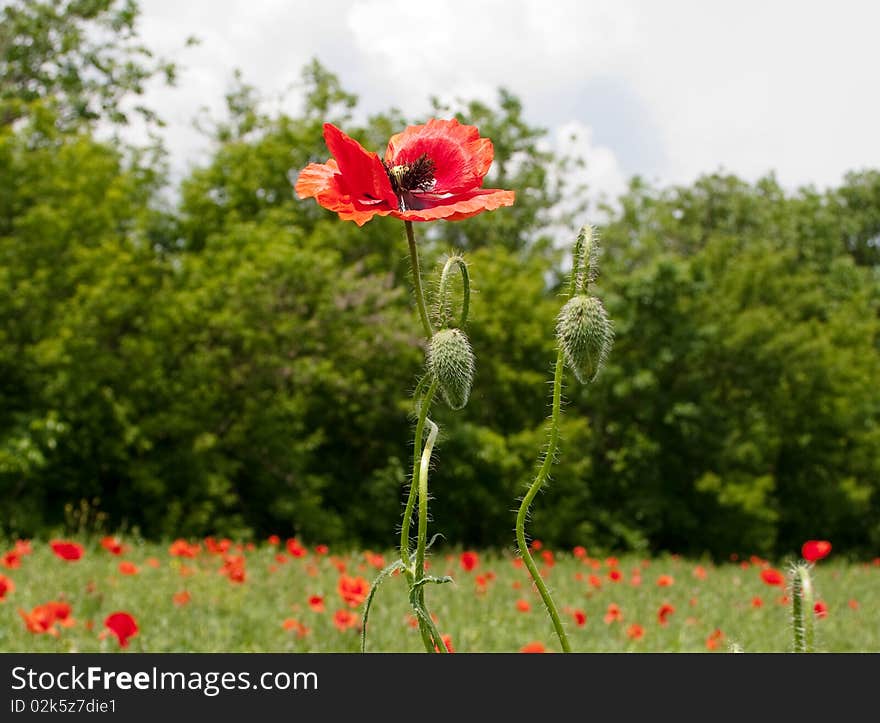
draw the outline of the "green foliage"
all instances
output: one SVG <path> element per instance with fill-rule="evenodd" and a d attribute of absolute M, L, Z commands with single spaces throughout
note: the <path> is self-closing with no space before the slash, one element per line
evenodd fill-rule
<path fill-rule="evenodd" d="M 297 116 L 268 116 L 241 77 L 227 98 L 228 114 L 207 126 L 215 142 L 213 157 L 182 182 L 176 209 L 159 200 L 165 177 L 159 156 L 97 141 L 89 123 L 131 97 L 157 67 L 148 57 L 138 66 L 133 4 L 17 2 L 5 8 L 1 40 L 3 121 L 0 130 L 0 494 L 16 503 L 4 507 L 0 527 L 23 534 L 62 527 L 65 505 L 96 504 L 109 528 L 138 526 L 145 534 L 298 532 L 323 539 L 386 544 L 407 478 L 408 398 L 424 362 L 421 334 L 409 297 L 405 229 L 392 219 L 377 219 L 360 228 L 292 195 L 291 182 L 307 162 L 327 160 L 320 125 L 329 119 L 376 151 L 408 121 L 396 109 L 355 124 L 355 98 L 316 60 L 302 74 L 303 111 Z M 838 189 L 785 191 L 771 176 L 753 184 L 716 174 L 684 187 L 656 189 L 636 178 L 603 229 L 603 275 L 595 283 L 618 333 L 613 355 L 594 385 L 568 388 L 552 494 L 536 505 L 534 526 L 551 543 L 726 553 L 792 549 L 808 537 L 832 538 L 837 549 L 875 549 L 880 542 L 880 369 L 877 256 L 880 231 L 880 171 L 851 173 Z M 472 291 L 468 335 L 477 361 L 470 404 L 458 415 L 438 408 L 442 449 L 432 473 L 433 517 L 449 539 L 468 544 L 510 545 L 511 503 L 534 473 L 534 452 L 543 444 L 563 260 L 546 229 L 561 218 L 571 229 L 593 219 L 559 217 L 557 201 L 578 209 L 578 194 L 561 181 L 573 159 L 557 158 L 542 145 L 545 132 L 528 124 L 518 98 L 502 90 L 496 104 L 462 101 L 449 110 L 493 140 L 497 157 L 487 184 L 517 191 L 517 205 L 460 222 L 417 226 L 425 267 L 466 250 Z M 118 28 L 111 45 L 92 48 L 94 23 Z M 94 74 L 91 63 L 106 65 L 103 48 L 128 70 Z M 25 84 L 28 66 L 48 72 Z M 40 40 L 32 46 L 16 41 L 27 31 Z M 454 320 L 460 293 L 456 282 L 450 305 Z"/>

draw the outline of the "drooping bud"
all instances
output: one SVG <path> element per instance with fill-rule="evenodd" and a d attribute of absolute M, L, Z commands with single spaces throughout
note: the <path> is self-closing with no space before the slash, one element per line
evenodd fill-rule
<path fill-rule="evenodd" d="M 462 408 L 467 404 L 472 384 L 475 366 L 474 355 L 466 335 L 460 328 L 448 328 L 436 332 L 432 338 L 428 347 L 427 362 L 428 371 L 437 379 L 443 398 L 452 409 L 457 410 Z"/>
<path fill-rule="evenodd" d="M 557 321 L 557 338 L 567 364 L 581 383 L 589 383 L 595 379 L 603 367 L 613 344 L 613 330 L 611 322 L 600 300 L 580 293 L 568 301 L 560 312 Z"/>

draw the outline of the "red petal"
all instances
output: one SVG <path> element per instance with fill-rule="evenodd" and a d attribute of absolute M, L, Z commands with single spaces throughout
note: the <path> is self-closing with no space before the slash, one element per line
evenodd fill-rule
<path fill-rule="evenodd" d="M 338 166 L 333 159 L 324 164 L 311 163 L 299 173 L 295 186 L 295 191 L 300 199 L 315 197 L 322 193 L 326 193 L 335 185 L 333 177 L 339 172 Z"/>
<path fill-rule="evenodd" d="M 484 211 L 490 211 L 505 206 L 513 206 L 516 194 L 512 191 L 493 189 L 478 189 L 473 191 L 439 200 L 436 205 L 417 210 L 398 211 L 394 210 L 390 212 L 392 216 L 408 221 L 429 221 L 442 219 L 450 221 L 462 220 L 478 214 Z"/>
<path fill-rule="evenodd" d="M 434 175 L 436 182 L 435 191 L 442 193 L 459 193 L 478 188 L 492 163 L 494 150 L 491 140 L 480 137 L 478 129 L 474 126 L 461 125 L 456 119 L 448 120 L 433 119 L 424 125 L 408 127 L 404 132 L 395 135 L 390 139 L 385 156 L 387 165 L 401 165 L 413 162 L 425 153 L 435 164 Z"/>
<path fill-rule="evenodd" d="M 386 171 L 377 154 L 368 152 L 356 141 L 331 124 L 324 123 L 324 136 L 327 146 L 337 163 L 341 177 L 338 181 L 341 188 L 353 197 L 354 201 L 367 200 L 384 201 L 393 207 L 397 207 L 397 200 Z"/>

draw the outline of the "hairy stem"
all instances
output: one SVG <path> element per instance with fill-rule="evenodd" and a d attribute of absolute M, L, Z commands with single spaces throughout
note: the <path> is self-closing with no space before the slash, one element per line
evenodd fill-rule
<path fill-rule="evenodd" d="M 571 652 L 571 648 L 557 609 L 532 557 L 528 548 L 525 535 L 525 525 L 531 503 L 546 481 L 553 463 L 558 444 L 562 386 L 564 364 L 563 353 L 559 351 L 555 367 L 551 423 L 548 442 L 544 460 L 535 479 L 521 502 L 516 521 L 516 537 L 521 556 L 541 596 L 560 642 L 563 652 Z"/>
<path fill-rule="evenodd" d="M 421 279 L 421 275 L 417 248 L 413 230 L 412 222 L 405 220 L 405 226 L 409 249 L 414 288 L 417 306 L 425 335 L 429 340 L 433 337 L 434 331 L 427 310 Z"/>

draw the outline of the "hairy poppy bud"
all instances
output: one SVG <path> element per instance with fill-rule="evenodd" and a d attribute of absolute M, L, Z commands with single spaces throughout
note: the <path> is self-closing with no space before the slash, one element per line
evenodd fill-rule
<path fill-rule="evenodd" d="M 444 399 L 451 408 L 457 410 L 463 408 L 468 400 L 472 384 L 475 365 L 474 356 L 469 342 L 464 332 L 457 328 L 441 329 L 433 335 L 428 348 L 427 364 L 428 371 L 437 379 Z"/>
<path fill-rule="evenodd" d="M 581 383 L 588 383 L 594 380 L 604 365 L 613 343 L 613 331 L 611 322 L 600 300 L 594 297 L 581 294 L 570 299 L 561 310 L 557 322 L 557 339 L 569 367 Z"/>

